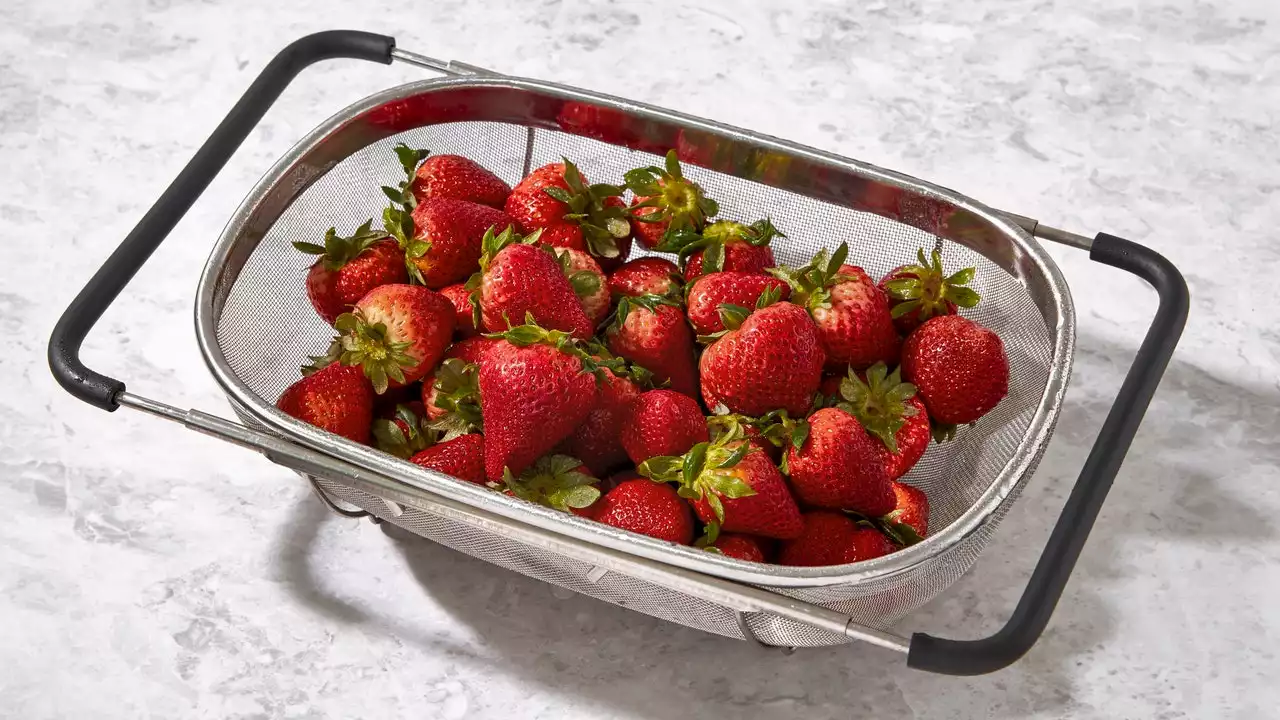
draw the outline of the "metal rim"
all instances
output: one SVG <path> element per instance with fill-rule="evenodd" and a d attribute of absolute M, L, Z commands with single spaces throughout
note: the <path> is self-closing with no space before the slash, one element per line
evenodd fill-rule
<path fill-rule="evenodd" d="M 804 587 L 858 583 L 897 576 L 947 550 L 984 524 L 1027 477 L 1052 433 L 1071 372 L 1075 335 L 1074 311 L 1068 287 L 1052 258 L 1017 224 L 997 211 L 950 190 L 885 169 L 779 139 L 637 103 L 541 81 L 504 77 L 468 77 L 420 81 L 398 86 L 367 97 L 332 116 L 298 142 L 259 180 L 226 225 L 200 277 L 195 310 L 196 335 L 207 367 L 232 401 L 273 430 L 302 444 L 406 484 L 406 491 L 453 497 L 518 522 L 532 524 L 588 543 L 601 545 L 695 571 L 742 582 L 783 587 Z M 926 196 L 942 199 L 975 214 L 1005 235 L 1046 279 L 1054 317 L 1045 319 L 1053 339 L 1053 356 L 1044 392 L 1013 456 L 974 504 L 945 528 L 916 545 L 880 558 L 851 565 L 803 568 L 747 563 L 620 531 L 587 520 L 526 503 L 439 474 L 332 435 L 290 417 L 260 399 L 234 375 L 217 342 L 217 321 L 214 298 L 231 251 L 268 194 L 329 136 L 386 103 L 430 92 L 477 85 L 505 87 L 555 96 L 562 99 L 609 104 L 625 108 L 629 112 L 737 138 Z M 313 168 L 313 178 L 324 172 Z"/>

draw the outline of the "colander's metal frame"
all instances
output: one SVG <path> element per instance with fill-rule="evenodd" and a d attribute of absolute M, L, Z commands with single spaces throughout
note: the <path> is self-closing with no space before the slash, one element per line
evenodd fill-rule
<path fill-rule="evenodd" d="M 571 531 L 505 515 L 503 508 L 422 491 L 420 477 L 405 478 L 392 463 L 356 462 L 333 454 L 317 432 L 308 444 L 305 430 L 287 439 L 194 410 L 184 410 L 126 392 L 124 383 L 88 369 L 79 358 L 80 345 L 101 315 L 201 193 L 293 77 L 304 68 L 323 59 L 352 58 L 385 63 L 400 61 L 482 81 L 489 72 L 468 65 L 438 60 L 396 49 L 392 38 L 354 31 L 332 31 L 308 36 L 288 46 L 265 69 L 183 171 L 75 299 L 56 325 L 49 346 L 49 362 L 56 378 L 72 395 L 109 412 L 123 405 L 168 419 L 267 455 L 270 460 L 313 476 L 342 478 L 343 483 L 385 499 L 391 505 L 401 503 L 479 527 L 500 530 L 504 536 L 746 613 L 765 612 L 908 654 L 909 666 L 947 674 L 979 674 L 1005 667 L 1030 649 L 1045 627 L 1180 336 L 1190 302 L 1185 283 L 1174 265 L 1150 249 L 1104 233 L 1090 238 L 1045 226 L 1024 216 L 993 212 L 979 206 L 965 208 L 989 222 L 1008 228 L 1029 262 L 1045 263 L 1045 275 L 1060 283 L 1060 275 L 1030 236 L 1088 250 L 1094 260 L 1129 271 L 1151 283 L 1160 295 L 1159 309 L 1021 599 L 1005 628 L 990 637 L 973 641 L 952 641 L 917 633 L 909 638 L 859 625 L 841 613 L 749 585 L 718 568 L 715 574 L 701 572 L 624 548 L 579 541 Z M 773 143 L 792 153 L 830 161 L 834 156 L 674 114 L 679 120 L 722 133 L 737 133 L 758 143 Z M 604 104 L 621 101 L 560 86 L 503 78 L 504 83 L 522 82 Z M 866 565 L 874 572 L 909 566 L 909 550 Z M 858 164 L 863 174 L 880 174 L 886 183 L 909 186 L 911 179 Z M 1072 345 L 1059 334 L 1055 365 L 1067 366 Z M 1066 379 L 1054 388 L 1052 376 L 1047 394 L 1057 404 Z M 795 578 L 810 583 L 822 573 L 801 572 Z M 858 573 L 827 578 L 834 582 L 856 578 Z M 214 363 L 214 373 L 227 388 L 227 379 Z M 1048 434 L 1051 422 L 1034 431 Z M 657 109 L 628 105 L 652 114 Z M 448 478 L 427 473 L 442 482 Z"/>

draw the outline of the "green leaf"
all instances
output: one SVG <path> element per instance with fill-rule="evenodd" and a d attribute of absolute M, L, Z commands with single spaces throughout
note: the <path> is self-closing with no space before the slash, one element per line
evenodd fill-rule
<path fill-rule="evenodd" d="M 725 258 L 725 245 L 722 243 L 714 243 L 707 247 L 703 254 L 702 273 L 707 274 L 719 272 L 723 270 Z"/>
<path fill-rule="evenodd" d="M 730 473 L 716 472 L 711 474 L 710 484 L 715 493 L 733 499 L 752 496 L 757 493 L 751 486 L 738 476 Z"/>
<path fill-rule="evenodd" d="M 809 437 L 811 428 L 809 423 L 805 420 L 800 420 L 796 422 L 792 435 L 792 444 L 797 451 L 801 450 L 804 444 Z"/>
<path fill-rule="evenodd" d="M 583 270 L 572 273 L 568 278 L 577 296 L 583 298 L 591 296 L 599 292 L 602 286 L 601 277 L 599 274 L 589 270 Z"/>
<path fill-rule="evenodd" d="M 713 512 L 718 524 L 723 524 L 725 515 L 723 505 L 719 496 L 714 493 L 708 493 L 705 498 Z"/>
<path fill-rule="evenodd" d="M 716 469 L 722 469 L 731 468 L 737 466 L 752 448 L 751 443 L 743 442 L 734 448 L 733 452 L 715 465 Z"/>
<path fill-rule="evenodd" d="M 414 240 L 408 246 L 406 250 L 406 256 L 413 258 L 419 258 L 425 255 L 432 247 L 431 242 Z"/>
<path fill-rule="evenodd" d="M 703 469 L 709 445 L 707 442 L 700 442 L 692 447 L 684 457 L 682 468 L 683 483 L 687 485 L 692 485 Z"/>
<path fill-rule="evenodd" d="M 893 305 L 891 309 L 891 317 L 894 319 L 900 318 L 918 309 L 921 305 L 920 300 L 910 300 Z"/>
<path fill-rule="evenodd" d="M 758 298 L 756 304 L 756 309 L 762 309 L 774 304 L 780 300 L 782 287 L 775 285 L 770 285 L 764 290 Z"/>
<path fill-rule="evenodd" d="M 676 479 L 682 471 L 683 458 L 671 456 L 658 456 L 647 459 L 637 467 L 637 472 L 643 476 L 656 480 L 665 481 Z"/>
<path fill-rule="evenodd" d="M 560 502 L 566 507 L 579 509 L 588 507 L 598 500 L 601 495 L 601 490 L 591 485 L 579 485 L 558 492 Z"/>
<path fill-rule="evenodd" d="M 976 306 L 980 300 L 979 294 L 973 290 L 967 287 L 950 287 L 946 290 L 945 299 L 949 300 L 958 306 L 968 308 Z"/>
<path fill-rule="evenodd" d="M 665 157 L 665 167 L 667 175 L 678 180 L 682 178 L 682 174 L 676 151 L 673 149 L 668 151 Z"/>
<path fill-rule="evenodd" d="M 566 190 L 557 186 L 550 186 L 545 188 L 544 187 L 544 192 L 556 200 L 568 204 L 572 202 L 573 196 Z"/>
<path fill-rule="evenodd" d="M 294 248 L 304 253 L 314 255 L 323 255 L 326 251 L 324 246 L 315 243 L 296 241 L 291 244 Z"/>
<path fill-rule="evenodd" d="M 952 285 L 968 285 L 974 279 L 976 272 L 975 267 L 967 267 L 945 278 L 946 283 Z"/>
<path fill-rule="evenodd" d="M 731 330 L 735 330 L 739 328 L 751 312 L 751 310 L 740 306 L 727 303 L 724 303 L 718 306 L 718 313 L 726 329 Z"/>

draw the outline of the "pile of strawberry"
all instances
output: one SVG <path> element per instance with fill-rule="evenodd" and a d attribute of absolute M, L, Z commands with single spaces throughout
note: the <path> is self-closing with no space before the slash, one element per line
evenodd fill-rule
<path fill-rule="evenodd" d="M 995 407 L 1007 393 L 1008 364 L 999 336 L 956 313 L 977 303 L 972 268 L 945 275 L 938 252 L 896 269 L 878 282 L 847 261 L 847 245 L 817 254 L 804 268 L 778 267 L 769 243 L 783 234 L 766 219 L 748 224 L 717 218 L 719 205 L 684 175 L 672 152 L 663 166 L 628 171 L 624 185 L 591 184 L 569 160 L 537 169 L 513 188 L 468 158 L 395 148 L 407 179 L 383 190 L 391 201 L 378 232 L 369 221 L 345 238 L 330 229 L 322 244 L 296 243 L 298 250 L 318 256 L 305 281 L 313 306 L 337 331 L 331 345 L 278 400 L 279 409 L 313 425 L 453 477 L 616 527 L 746 560 L 812 566 L 866 561 L 918 541 L 928 533 L 928 501 L 922 491 L 899 480 L 924 455 L 932 437 L 942 442 Z M 651 255 L 626 262 L 633 240 L 651 251 L 674 253 L 674 261 Z"/>

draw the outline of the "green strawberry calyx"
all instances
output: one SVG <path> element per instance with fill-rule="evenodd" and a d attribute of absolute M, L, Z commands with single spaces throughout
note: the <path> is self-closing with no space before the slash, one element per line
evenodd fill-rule
<path fill-rule="evenodd" d="M 349 366 L 360 366 L 378 395 L 387 391 L 391 380 L 403 384 L 405 380 L 403 369 L 416 366 L 419 360 L 405 351 L 412 347 L 412 342 L 395 342 L 390 339 L 385 323 L 370 323 L 358 308 L 335 318 L 334 328 L 339 332 L 324 355 L 310 357 L 311 363 L 302 368 L 304 374 L 309 375 L 334 362 Z"/>
<path fill-rule="evenodd" d="M 553 185 L 542 189 L 546 194 L 566 205 L 568 210 L 561 218 L 580 225 L 590 254 L 599 257 L 614 258 L 621 254 L 616 242 L 629 236 L 631 232 L 629 211 L 623 202 L 607 203 L 608 198 L 621 196 L 626 189 L 615 185 L 600 183 L 588 186 L 577 167 L 566 158 L 561 157 L 564 168 L 563 177 L 568 189 Z"/>
<path fill-rule="evenodd" d="M 724 510 L 721 498 L 740 498 L 757 494 L 737 467 L 748 453 L 759 450 L 745 441 L 741 426 L 728 431 L 715 441 L 698 443 L 682 456 L 658 456 L 647 459 L 636 468 L 639 474 L 658 482 L 673 482 L 678 484 L 677 492 L 681 497 L 691 500 L 705 500 L 711 508 L 718 524 L 724 523 Z"/>
<path fill-rule="evenodd" d="M 968 286 L 975 276 L 975 267 L 968 267 L 947 276 L 943 270 L 941 253 L 935 249 L 927 260 L 922 248 L 917 253 L 917 264 L 905 266 L 895 271 L 892 279 L 885 283 L 886 292 L 896 301 L 891 310 L 891 316 L 896 319 L 915 311 L 920 322 L 935 316 L 950 314 L 949 303 L 959 307 L 970 308 L 976 306 L 980 300 L 980 295 Z"/>
<path fill-rule="evenodd" d="M 902 510 L 895 510 L 882 517 L 872 517 L 853 511 L 843 511 L 861 527 L 872 528 L 880 532 L 896 545 L 904 548 L 919 543 L 924 539 L 914 527 L 899 520 Z"/>
<path fill-rule="evenodd" d="M 840 384 L 840 397 L 834 406 L 855 417 L 867 432 L 879 439 L 891 453 L 898 453 L 896 434 L 905 424 L 907 419 L 917 414 L 917 408 L 908 401 L 917 394 L 916 386 L 901 380 L 899 367 L 890 374 L 882 361 L 870 367 L 865 373 L 865 381 L 851 368 Z"/>
<path fill-rule="evenodd" d="M 716 201 L 706 196 L 699 185 L 685 178 L 675 151 L 670 149 L 665 158 L 664 167 L 647 166 L 631 170 L 624 174 L 624 185 L 638 197 L 647 198 L 631 207 L 631 218 L 638 222 L 668 222 L 664 235 L 688 229 L 699 232 L 704 229 L 707 219 L 719 213 L 719 207 Z M 641 213 L 635 212 L 640 208 L 656 208 L 655 211 Z"/>
<path fill-rule="evenodd" d="M 418 239 L 416 225 L 411 214 L 416 206 L 416 199 L 411 190 L 418 167 L 431 151 L 423 149 L 414 149 L 407 145 L 400 143 L 393 149 L 407 177 L 395 187 L 384 186 L 380 188 L 392 203 L 383 212 L 383 223 L 387 234 L 396 240 L 405 254 L 405 264 L 411 280 L 423 285 L 425 281 L 415 261 L 425 255 L 431 248 L 430 240 Z"/>
<path fill-rule="evenodd" d="M 576 270 L 572 269 L 572 254 L 568 248 L 559 248 L 543 246 L 556 260 L 563 273 L 573 289 L 576 296 L 582 299 L 594 296 L 606 285 L 602 273 L 588 269 Z"/>
<path fill-rule="evenodd" d="M 631 375 L 638 378 L 640 375 L 628 370 L 626 362 L 620 358 L 592 352 L 596 348 L 595 344 L 590 345 L 574 338 L 571 333 L 543 328 L 537 324 L 531 312 L 526 312 L 523 324 L 515 325 L 507 318 L 508 329 L 501 332 L 484 334 L 484 337 L 505 340 L 519 347 L 525 347 L 535 344 L 543 344 L 551 346 L 559 351 L 578 359 L 582 366 L 582 372 L 595 374 L 598 382 L 602 381 L 601 373 L 608 370 L 618 375 Z"/>
<path fill-rule="evenodd" d="M 792 289 L 790 301 L 812 311 L 819 308 L 829 307 L 831 302 L 831 288 L 837 284 L 852 279 L 846 274 L 842 274 L 841 270 L 849 253 L 848 243 L 842 243 L 832 254 L 825 247 L 813 257 L 809 264 L 799 268 L 783 266 L 766 269 L 770 274 L 786 282 Z"/>
<path fill-rule="evenodd" d="M 436 434 L 430 426 L 409 407 L 403 404 L 397 404 L 393 418 L 376 418 L 371 426 L 376 447 L 390 454 L 406 459 L 434 444 L 436 440 Z"/>
<path fill-rule="evenodd" d="M 721 220 L 710 223 L 700 233 L 690 228 L 671 231 L 664 235 L 663 242 L 654 250 L 677 253 L 682 270 L 687 266 L 689 257 L 698 252 L 702 252 L 702 275 L 723 271 L 727 244 L 743 243 L 759 247 L 768 245 L 775 237 L 787 237 L 771 223 L 771 219 L 765 218 L 749 225 L 729 220 Z"/>
<path fill-rule="evenodd" d="M 443 434 L 441 442 L 448 441 L 469 433 L 482 432 L 483 425 L 478 382 L 478 366 L 458 358 L 450 358 L 443 361 L 435 372 L 433 383 L 435 393 L 431 400 L 433 406 L 445 413 L 428 424 L 430 428 Z"/>
<path fill-rule="evenodd" d="M 749 308 L 729 303 L 723 303 L 718 306 L 717 311 L 725 329 L 714 333 L 697 336 L 698 342 L 705 344 L 713 342 L 728 333 L 738 329 L 753 311 L 765 308 L 779 301 L 781 297 L 781 288 L 777 286 L 769 286 L 762 292 L 753 308 Z"/>
<path fill-rule="evenodd" d="M 654 313 L 658 313 L 658 308 L 665 305 L 677 308 L 681 308 L 681 301 L 668 295 L 647 294 L 636 296 L 624 296 L 620 298 L 616 307 L 610 318 L 606 319 L 605 326 L 609 332 L 616 332 L 621 330 L 630 314 L 638 308 Z"/>
<path fill-rule="evenodd" d="M 331 271 L 337 271 L 356 258 L 376 243 L 388 238 L 388 234 L 372 229 L 372 219 L 361 224 L 351 236 L 345 237 L 337 235 L 336 228 L 330 227 L 326 232 L 323 245 L 301 241 L 292 243 L 294 248 L 304 253 L 319 256 L 324 267 Z"/>
<path fill-rule="evenodd" d="M 601 492 L 597 486 L 599 480 L 584 471 L 583 463 L 576 458 L 565 455 L 548 455 L 540 458 L 517 478 L 508 468 L 504 469 L 503 481 L 495 486 L 497 490 L 509 492 L 518 498 L 565 512 L 588 507 L 599 499 Z"/>

